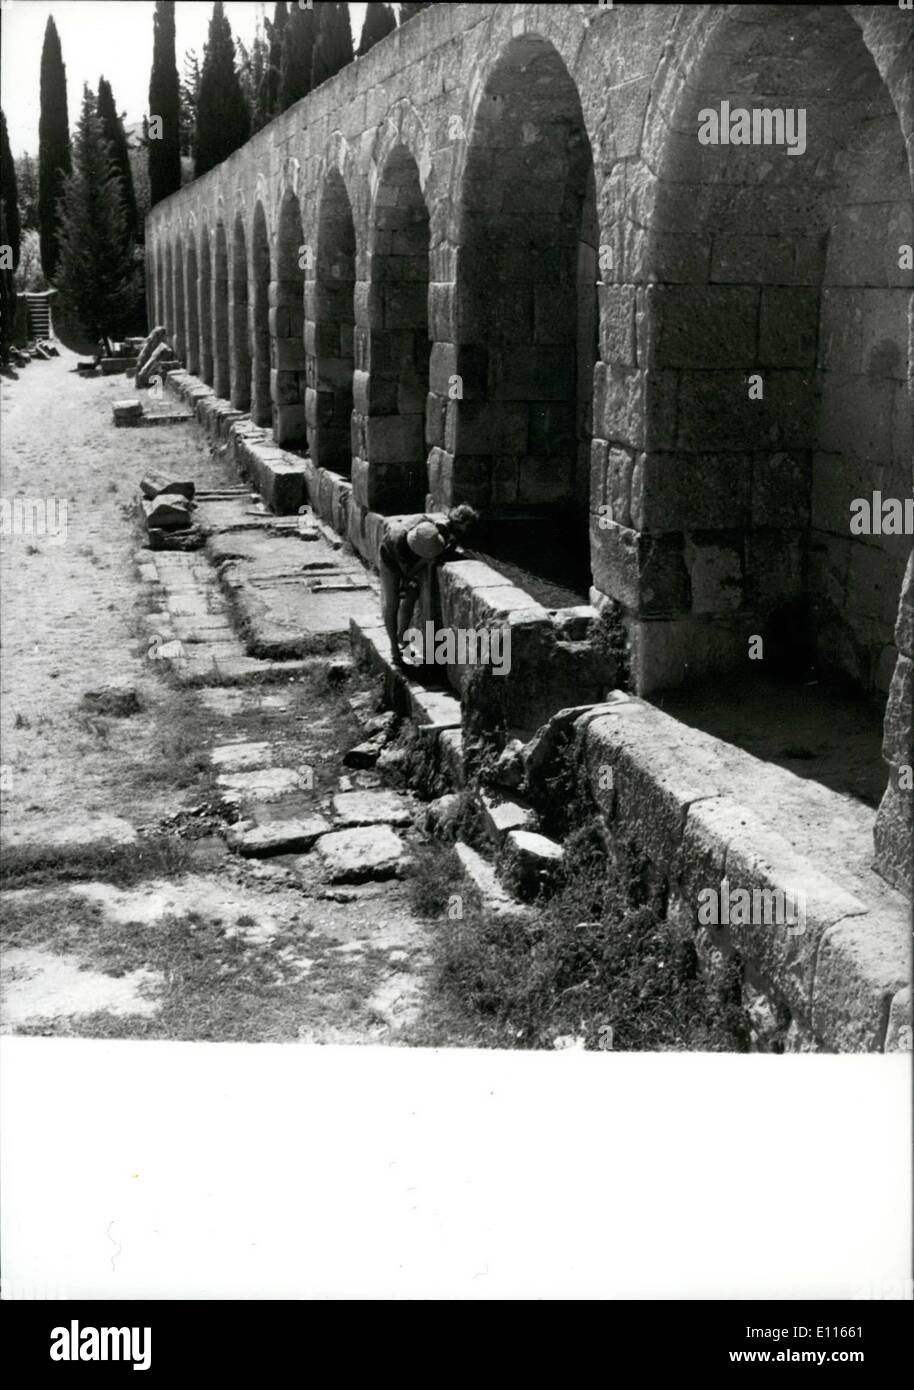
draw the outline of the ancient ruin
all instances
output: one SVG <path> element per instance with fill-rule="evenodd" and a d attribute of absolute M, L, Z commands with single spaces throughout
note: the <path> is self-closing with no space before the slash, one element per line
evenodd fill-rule
<path fill-rule="evenodd" d="M 910 529 L 851 523 L 864 500 L 912 496 L 912 168 L 914 168 L 914 28 L 900 7 L 457 5 L 431 7 L 261 131 L 230 159 L 154 208 L 146 224 L 150 327 L 160 324 L 191 375 L 178 374 L 177 390 L 221 401 L 218 422 L 276 512 L 309 504 L 370 566 L 389 517 L 469 502 L 482 513 L 484 557 L 443 566 L 436 612 L 422 615 L 444 628 L 508 625 L 513 653 L 497 690 L 499 725 L 543 768 L 569 735 L 616 852 L 633 856 L 674 927 L 694 929 L 708 970 L 733 947 L 726 925 L 705 930 L 697 920 L 698 893 L 721 880 L 746 891 L 772 891 L 802 880 L 806 893 L 804 931 L 760 932 L 744 950 L 747 983 L 787 1048 L 890 1049 L 909 997 L 907 902 L 912 897 L 914 570 Z M 707 111 L 765 109 L 772 118 L 747 129 L 746 143 L 707 137 Z M 491 714 L 494 684 L 449 667 L 450 682 L 463 697 L 464 722 Z M 751 141 L 751 128 L 777 133 L 771 109 L 804 114 L 803 145 Z M 271 427 L 274 449 L 245 457 L 244 428 Z M 862 740 L 852 776 L 844 738 Z"/>

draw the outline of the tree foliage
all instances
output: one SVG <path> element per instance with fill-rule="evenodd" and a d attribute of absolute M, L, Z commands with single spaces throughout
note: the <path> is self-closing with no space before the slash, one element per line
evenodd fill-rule
<path fill-rule="evenodd" d="M 38 229 L 39 224 L 38 201 L 38 173 L 36 161 L 27 152 L 15 161 L 20 221 L 22 231 Z"/>
<path fill-rule="evenodd" d="M 57 284 L 66 308 L 84 331 L 93 339 L 118 337 L 128 328 L 137 295 L 137 274 L 127 234 L 119 171 L 111 158 L 93 93 L 86 85 L 74 145 L 74 169 L 66 181 L 61 202 L 60 249 Z"/>
<path fill-rule="evenodd" d="M 390 5 L 372 0 L 367 7 L 357 55 L 361 58 L 377 43 L 396 28 L 396 18 Z"/>
<path fill-rule="evenodd" d="M 246 142 L 250 133 L 250 115 L 235 65 L 235 49 L 230 24 L 225 15 L 222 0 L 215 0 L 201 72 L 196 125 L 195 152 L 195 175 L 199 177 L 220 163 Z"/>
<path fill-rule="evenodd" d="M 260 124 L 266 124 L 278 114 L 280 109 L 279 102 L 284 36 L 289 20 L 289 13 L 285 0 L 276 0 L 272 22 L 266 20 L 267 36 L 269 47 L 268 62 L 261 93 L 261 105 L 260 114 L 266 117 Z"/>
<path fill-rule="evenodd" d="M 311 74 L 311 89 L 315 88 L 336 74 L 353 60 L 353 46 L 348 4 L 331 2 L 316 5 L 317 28 Z"/>
<path fill-rule="evenodd" d="M 180 138 L 180 92 L 175 53 L 175 23 L 174 0 L 155 0 L 153 59 L 149 91 L 149 118 L 158 117 L 161 124 L 159 131 L 149 130 L 148 161 L 151 205 L 155 204 L 181 187 Z"/>
<path fill-rule="evenodd" d="M 311 92 L 311 73 L 317 25 L 314 11 L 294 6 L 283 31 L 281 67 L 277 115 Z"/>
<path fill-rule="evenodd" d="M 97 113 L 102 125 L 103 135 L 110 148 L 111 157 L 119 176 L 125 216 L 126 235 L 130 243 L 136 242 L 139 234 L 137 208 L 127 139 L 121 116 L 117 113 L 110 83 L 102 76 L 99 80 L 97 100 Z"/>
<path fill-rule="evenodd" d="M 71 160 L 67 106 L 66 76 L 59 37 L 53 17 L 49 17 L 46 26 L 41 58 L 40 80 L 39 151 L 39 225 L 43 268 L 49 280 L 54 280 L 58 256 L 59 228 L 59 201 L 65 180 L 71 169 Z"/>

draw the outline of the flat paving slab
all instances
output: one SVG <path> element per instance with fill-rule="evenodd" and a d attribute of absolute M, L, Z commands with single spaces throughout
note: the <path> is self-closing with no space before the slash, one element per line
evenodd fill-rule
<path fill-rule="evenodd" d="M 381 879 L 396 876 L 405 864 L 406 852 L 402 839 L 387 824 L 337 831 L 323 836 L 317 841 L 316 850 L 322 862 L 326 878 L 333 883 L 356 883 L 371 879 Z"/>

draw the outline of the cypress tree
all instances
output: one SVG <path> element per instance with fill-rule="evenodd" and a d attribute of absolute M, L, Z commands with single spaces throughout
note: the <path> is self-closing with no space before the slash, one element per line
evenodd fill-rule
<path fill-rule="evenodd" d="M 198 103 L 195 148 L 195 176 L 200 176 L 224 160 L 248 139 L 250 132 L 250 116 L 235 66 L 235 49 L 230 25 L 224 13 L 222 0 L 215 0 L 202 68 Z"/>
<path fill-rule="evenodd" d="M 424 0 L 424 2 L 418 3 L 400 3 L 399 10 L 399 21 L 401 25 L 405 23 L 410 19 L 423 10 L 429 7 L 429 0 Z"/>
<path fill-rule="evenodd" d="M 313 10 L 294 7 L 284 27 L 277 115 L 311 92 L 311 72 L 317 24 Z"/>
<path fill-rule="evenodd" d="M 46 25 L 41 60 L 40 81 L 39 154 L 39 224 L 42 264 L 45 275 L 52 281 L 56 269 L 58 254 L 59 201 L 65 180 L 71 168 L 65 68 L 63 62 L 59 37 L 53 17 L 49 17 Z"/>
<path fill-rule="evenodd" d="M 15 270 L 19 263 L 21 232 L 18 186 L 16 167 L 11 152 L 5 115 L 0 108 L 0 208 L 3 218 L 3 234 L 0 238 L 0 245 L 10 246 L 12 250 L 12 264 L 9 268 L 11 273 Z"/>
<path fill-rule="evenodd" d="M 348 3 L 332 3 L 328 1 L 317 8 L 317 32 L 312 63 L 311 84 L 312 90 L 333 76 L 353 60 L 353 47 Z"/>
<path fill-rule="evenodd" d="M 357 55 L 362 57 L 378 42 L 396 28 L 396 20 L 390 4 L 381 3 L 371 0 L 367 7 Z"/>
<path fill-rule="evenodd" d="M 84 331 L 93 339 L 103 338 L 109 344 L 111 336 L 120 336 L 127 327 L 136 297 L 136 279 L 131 248 L 127 238 L 119 172 L 111 157 L 92 92 L 86 85 L 75 139 L 74 170 L 66 181 L 61 204 L 60 247 L 58 286 L 67 308 Z"/>
<path fill-rule="evenodd" d="M 149 91 L 150 118 L 158 117 L 161 123 L 157 139 L 155 129 L 149 129 L 148 160 L 151 206 L 181 187 L 180 140 L 180 95 L 175 53 L 175 17 L 173 0 L 155 0 L 153 59 Z"/>
<path fill-rule="evenodd" d="M 103 135 L 110 147 L 111 158 L 118 172 L 125 215 L 126 234 L 129 242 L 137 241 L 138 234 L 138 224 L 137 207 L 127 141 L 122 120 L 116 109 L 111 86 L 104 77 L 100 77 L 97 101 L 97 113 L 102 125 Z"/>
<path fill-rule="evenodd" d="M 289 14 L 285 0 L 276 0 L 272 24 L 268 20 L 269 52 L 268 66 L 261 91 L 261 106 L 260 115 L 263 124 L 268 123 L 279 111 L 279 97 L 281 77 L 284 34 L 289 20 Z"/>
<path fill-rule="evenodd" d="M 5 253 L 0 264 L 0 361 L 7 363 L 11 344 L 15 314 L 15 293 L 14 274 L 19 262 L 21 234 L 19 214 L 16 168 L 10 150 L 5 114 L 0 108 L 0 248 L 11 247 L 11 264 L 7 265 Z"/>

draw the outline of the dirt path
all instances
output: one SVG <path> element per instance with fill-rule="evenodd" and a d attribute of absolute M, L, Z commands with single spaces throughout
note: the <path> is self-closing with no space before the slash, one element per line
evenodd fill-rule
<path fill-rule="evenodd" d="M 323 857 L 300 846 L 267 859 L 241 857 L 228 847 L 232 819 L 263 825 L 282 815 L 325 816 L 329 827 L 346 824 L 340 794 L 378 791 L 379 774 L 345 769 L 341 755 L 358 740 L 377 694 L 354 672 L 332 686 L 320 664 L 280 683 L 181 689 L 150 655 L 149 613 L 168 591 L 163 564 L 156 599 L 138 569 L 137 484 L 147 468 L 173 467 L 194 478 L 198 488 L 237 486 L 238 480 L 192 425 L 140 430 L 114 429 L 110 405 L 131 392 L 123 377 L 78 379 L 71 354 L 33 365 L 2 387 L 2 497 L 66 501 L 45 534 L 3 534 L 2 681 L 3 790 L 0 819 L 14 886 L 4 894 L 4 1030 L 106 1036 L 308 1041 L 397 1042 L 421 1006 L 427 928 L 411 913 L 403 871 L 415 833 L 408 824 L 395 831 L 403 862 L 383 881 L 335 883 Z M 85 696 L 111 685 L 137 695 L 127 715 L 100 713 Z M 277 802 L 269 786 L 276 769 L 297 781 Z M 194 559 L 199 584 L 212 586 L 203 557 Z"/>

